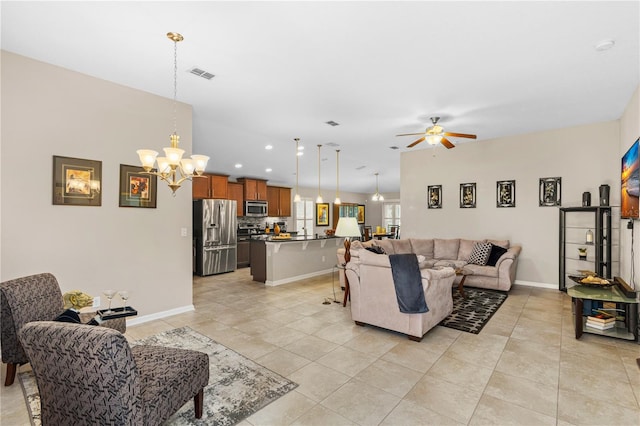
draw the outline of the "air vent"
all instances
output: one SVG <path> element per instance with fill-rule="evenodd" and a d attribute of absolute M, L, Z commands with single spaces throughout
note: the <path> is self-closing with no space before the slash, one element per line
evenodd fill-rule
<path fill-rule="evenodd" d="M 340 124 L 332 120 L 329 121 L 327 121 L 326 124 L 333 126 L 337 126 Z"/>
<path fill-rule="evenodd" d="M 328 142 L 330 143 L 326 143 L 325 146 L 332 147 L 339 147 L 340 145 L 336 143 L 332 142 Z"/>
<path fill-rule="evenodd" d="M 357 170 L 361 170 L 367 167 L 363 165 L 364 166 L 360 166 L 355 169 Z"/>
<path fill-rule="evenodd" d="M 194 67 L 189 70 L 189 72 L 200 77 L 204 78 L 208 80 L 211 80 L 215 75 L 199 68 L 195 67 Z"/>
<path fill-rule="evenodd" d="M 394 150 L 398 150 L 400 148 L 397 146 L 391 146 L 390 149 Z"/>

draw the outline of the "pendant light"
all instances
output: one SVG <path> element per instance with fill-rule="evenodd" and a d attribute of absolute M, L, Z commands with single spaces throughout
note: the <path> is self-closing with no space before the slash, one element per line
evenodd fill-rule
<path fill-rule="evenodd" d="M 323 203 L 323 199 L 321 193 L 321 148 L 322 144 L 317 144 L 318 150 L 318 195 L 316 201 L 316 203 Z"/>
<path fill-rule="evenodd" d="M 378 184 L 378 177 L 379 173 L 375 173 L 376 179 L 376 192 L 372 197 L 372 201 L 384 201 L 384 197 L 379 193 Z"/>
<path fill-rule="evenodd" d="M 299 138 L 295 138 L 296 146 L 296 178 L 295 191 L 294 202 L 300 202 L 301 200 L 298 189 L 299 165 L 299 157 L 301 153 L 299 149 Z"/>
<path fill-rule="evenodd" d="M 170 136 L 170 140 L 171 146 L 164 149 L 166 157 L 158 157 L 158 152 L 153 150 L 145 149 L 136 150 L 145 173 L 157 176 L 162 180 L 166 182 L 175 197 L 175 191 L 180 188 L 183 181 L 190 180 L 195 177 L 202 177 L 208 161 L 210 157 L 202 155 L 191 155 L 191 159 L 183 159 L 184 150 L 178 148 L 179 141 L 179 137 L 177 133 L 177 43 L 183 41 L 183 36 L 178 33 L 168 32 L 167 37 L 174 42 L 174 86 L 173 109 L 174 132 Z M 157 171 L 153 170 L 157 159 Z M 176 176 L 179 171 L 180 177 Z"/>
<path fill-rule="evenodd" d="M 336 197 L 334 201 L 334 204 L 339 205 L 341 204 L 341 201 L 339 197 L 339 154 L 340 150 L 336 150 Z"/>

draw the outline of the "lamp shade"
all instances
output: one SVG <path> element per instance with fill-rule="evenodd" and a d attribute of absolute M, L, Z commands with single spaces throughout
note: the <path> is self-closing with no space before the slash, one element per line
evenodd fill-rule
<path fill-rule="evenodd" d="M 342 237 L 360 237 L 361 235 L 359 226 L 355 217 L 341 217 L 338 222 L 337 227 L 335 232 L 335 236 Z"/>

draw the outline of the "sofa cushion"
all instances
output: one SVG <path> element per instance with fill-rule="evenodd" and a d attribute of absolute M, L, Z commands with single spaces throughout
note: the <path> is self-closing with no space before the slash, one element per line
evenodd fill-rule
<path fill-rule="evenodd" d="M 435 260 L 433 267 L 437 268 L 446 267 L 450 267 L 455 269 L 460 268 L 468 264 L 466 260 Z"/>
<path fill-rule="evenodd" d="M 411 244 L 409 240 L 407 239 L 401 240 L 403 239 L 390 239 L 392 245 L 393 245 L 395 254 L 406 254 L 413 253 Z"/>
<path fill-rule="evenodd" d="M 459 244 L 460 240 L 458 239 L 434 239 L 434 258 L 440 260 L 456 260 L 458 257 Z"/>
<path fill-rule="evenodd" d="M 464 268 L 470 271 L 474 275 L 485 277 L 498 277 L 499 273 L 499 269 L 494 266 L 484 266 L 472 264 L 467 264 Z"/>
<path fill-rule="evenodd" d="M 386 267 L 391 268 L 390 263 L 388 255 L 379 255 L 365 250 L 360 251 L 360 263 L 363 265 L 370 265 L 375 266 Z M 418 264 L 422 264 L 425 260 L 424 256 L 417 255 Z M 422 267 L 423 265 L 419 265 Z"/>
<path fill-rule="evenodd" d="M 509 249 L 510 245 L 510 241 L 508 240 L 485 240 L 488 242 L 492 243 L 493 245 L 497 245 L 507 249 Z"/>
<path fill-rule="evenodd" d="M 502 255 L 507 252 L 507 249 L 497 245 L 492 244 L 492 246 L 490 254 L 486 264 L 488 266 L 495 266 L 497 262 Z"/>
<path fill-rule="evenodd" d="M 472 240 L 460 239 L 459 247 L 458 251 L 457 260 L 468 260 L 473 250 L 476 243 L 486 242 L 486 240 Z"/>
<path fill-rule="evenodd" d="M 382 240 L 378 240 L 375 245 L 382 247 L 384 250 L 386 254 L 396 254 L 394 247 L 395 246 L 391 243 L 396 240 L 388 239 L 386 239 Z"/>
<path fill-rule="evenodd" d="M 468 263 L 473 264 L 479 265 L 483 266 L 487 264 L 491 252 L 492 244 L 487 242 L 485 243 L 476 243 L 468 259 Z"/>
<path fill-rule="evenodd" d="M 433 239 L 409 239 L 412 249 L 413 253 L 423 255 L 428 259 L 434 259 L 434 243 Z"/>

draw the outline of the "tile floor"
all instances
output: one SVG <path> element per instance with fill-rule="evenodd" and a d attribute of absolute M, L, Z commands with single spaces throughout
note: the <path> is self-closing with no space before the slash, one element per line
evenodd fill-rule
<path fill-rule="evenodd" d="M 478 336 L 437 326 L 418 344 L 399 334 L 377 328 L 354 326 L 348 308 L 336 303 L 322 304 L 325 298 L 333 300 L 332 277 L 328 275 L 276 287 L 266 287 L 251 280 L 248 267 L 232 273 L 194 279 L 194 297 L 195 311 L 127 328 L 127 337 L 137 339 L 165 330 L 187 325 L 298 383 L 298 388 L 243 421 L 241 425 L 556 425 L 640 425 L 640 371 L 635 361 L 640 355 L 640 344 L 586 334 L 579 340 L 574 339 L 570 300 L 563 292 L 515 285 L 506 301 Z M 2 389 L 2 425 L 29 425 L 20 385 L 16 382 L 14 386 Z M 336 283 L 338 300 L 343 295 Z"/>

